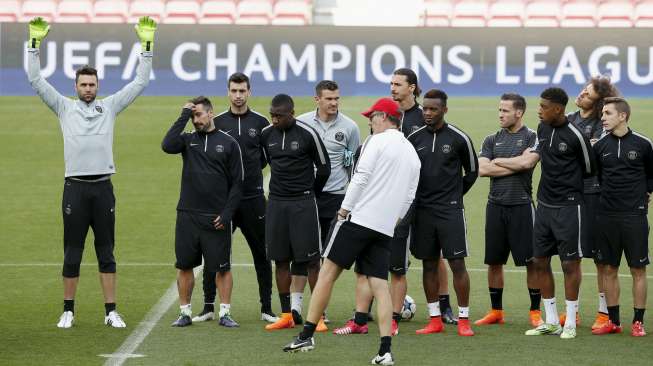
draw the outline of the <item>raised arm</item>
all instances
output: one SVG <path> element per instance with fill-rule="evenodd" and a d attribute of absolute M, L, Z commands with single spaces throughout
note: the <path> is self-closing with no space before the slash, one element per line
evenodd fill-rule
<path fill-rule="evenodd" d="M 29 81 L 32 87 L 43 101 L 53 112 L 59 116 L 63 109 L 66 98 L 58 92 L 42 77 L 40 68 L 39 45 L 49 32 L 50 27 L 46 21 L 39 17 L 32 19 L 29 23 L 29 36 L 27 52 L 28 64 L 27 73 Z"/>
<path fill-rule="evenodd" d="M 186 147 L 184 136 L 182 133 L 189 119 L 191 118 L 194 106 L 194 103 L 186 103 L 183 108 L 179 117 L 170 128 L 163 140 L 161 145 L 164 152 L 171 154 L 175 154 L 183 152 Z"/>
<path fill-rule="evenodd" d="M 105 103 L 109 105 L 111 110 L 116 114 L 122 111 L 136 99 L 142 92 L 149 83 L 150 75 L 152 68 L 152 52 L 154 41 L 154 36 L 157 25 L 155 21 L 148 17 L 141 17 L 139 22 L 135 27 L 136 32 L 141 42 L 142 52 L 140 57 L 135 79 L 122 88 L 121 90 L 105 99 Z"/>

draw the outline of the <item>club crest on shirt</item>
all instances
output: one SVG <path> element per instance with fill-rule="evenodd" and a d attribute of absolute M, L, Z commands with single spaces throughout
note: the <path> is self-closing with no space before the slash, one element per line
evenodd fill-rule
<path fill-rule="evenodd" d="M 344 140 L 344 133 L 340 131 L 336 133 L 335 136 L 336 141 L 340 142 Z"/>
<path fill-rule="evenodd" d="M 219 153 L 223 153 L 224 151 L 224 146 L 222 145 L 216 145 L 215 148 L 216 152 Z"/>
<path fill-rule="evenodd" d="M 568 147 L 566 143 L 562 142 L 558 145 L 558 150 L 561 152 L 566 152 Z"/>
<path fill-rule="evenodd" d="M 441 147 L 443 153 L 447 154 L 451 152 L 451 146 L 447 144 L 446 144 L 442 146 L 442 149 Z"/>
<path fill-rule="evenodd" d="M 416 131 L 421 128 L 420 126 L 416 125 L 415 125 L 411 127 L 411 133 Z"/>
<path fill-rule="evenodd" d="M 627 156 L 629 160 L 633 160 L 637 159 L 638 155 L 637 151 L 629 151 L 627 154 Z"/>
<path fill-rule="evenodd" d="M 296 141 L 292 141 L 291 144 L 291 150 L 297 150 L 299 147 L 299 143 Z"/>
<path fill-rule="evenodd" d="M 101 106 L 97 105 L 96 104 L 95 109 L 98 113 L 103 113 L 103 110 Z"/>
<path fill-rule="evenodd" d="M 248 131 L 248 135 L 253 138 L 256 137 L 257 133 L 256 129 L 252 128 L 251 127 Z"/>
<path fill-rule="evenodd" d="M 519 139 L 521 140 L 517 140 L 515 144 L 517 148 L 518 147 L 521 147 L 523 144 L 523 140 Z"/>

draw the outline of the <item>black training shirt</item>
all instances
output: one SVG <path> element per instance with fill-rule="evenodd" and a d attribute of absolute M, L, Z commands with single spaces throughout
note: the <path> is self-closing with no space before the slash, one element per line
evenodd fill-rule
<path fill-rule="evenodd" d="M 602 186 L 600 197 L 600 211 L 605 213 L 628 214 L 637 214 L 646 215 L 648 206 L 648 200 L 647 193 L 653 192 L 653 146 L 650 139 L 629 129 L 627 133 L 621 137 L 609 134 L 600 139 L 593 147 L 596 154 L 598 175 Z"/>
<path fill-rule="evenodd" d="M 291 198 L 311 196 L 316 192 L 321 192 L 330 174 L 330 160 L 324 144 L 315 130 L 303 122 L 295 119 L 286 129 L 275 128 L 271 125 L 263 129 L 261 136 L 261 141 L 265 155 L 271 169 L 271 178 L 269 188 L 270 198 Z"/>
<path fill-rule="evenodd" d="M 587 139 L 591 140 L 601 138 L 603 131 L 602 122 L 601 124 L 600 118 L 593 117 L 585 118 L 581 117 L 580 110 L 567 115 L 568 121 L 574 124 Z M 588 178 L 584 179 L 584 194 L 596 194 L 600 192 L 600 185 L 597 176 L 593 176 Z"/>
<path fill-rule="evenodd" d="M 220 130 L 216 129 L 208 133 L 196 132 L 182 132 L 192 114 L 190 109 L 184 108 L 180 116 L 167 133 L 162 142 L 162 148 L 166 153 L 173 154 L 182 153 L 183 167 L 181 179 L 181 190 L 177 210 L 221 216 L 221 222 L 230 222 L 242 196 L 242 187 L 244 179 L 242 158 L 239 146 L 235 139 Z"/>
<path fill-rule="evenodd" d="M 414 106 L 407 110 L 403 112 L 401 119 L 401 130 L 405 137 L 409 135 L 425 125 L 422 108 L 416 101 Z"/>

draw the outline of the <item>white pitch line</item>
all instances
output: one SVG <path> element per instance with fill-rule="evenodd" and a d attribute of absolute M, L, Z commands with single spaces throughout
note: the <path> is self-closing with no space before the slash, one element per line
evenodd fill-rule
<path fill-rule="evenodd" d="M 174 303 L 178 298 L 177 285 L 175 280 L 157 303 L 146 315 L 136 328 L 104 364 L 106 366 L 120 366 L 129 358 L 136 356 L 133 352 L 135 351 L 149 334 L 162 317 Z M 197 277 L 203 267 L 202 265 L 194 269 L 194 275 Z"/>

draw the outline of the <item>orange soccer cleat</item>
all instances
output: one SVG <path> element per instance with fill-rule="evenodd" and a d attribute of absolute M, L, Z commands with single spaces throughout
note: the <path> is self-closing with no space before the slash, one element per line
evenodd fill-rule
<path fill-rule="evenodd" d="M 642 322 L 638 321 L 637 321 L 632 324 L 632 326 L 631 335 L 635 337 L 641 337 L 646 336 L 646 333 Z"/>
<path fill-rule="evenodd" d="M 530 310 L 529 313 L 529 318 L 531 325 L 535 328 L 536 328 L 544 323 L 541 317 L 541 311 L 539 310 Z"/>
<path fill-rule="evenodd" d="M 608 323 L 609 319 L 609 318 L 608 314 L 598 312 L 595 321 L 590 329 L 594 330 L 602 327 Z"/>
<path fill-rule="evenodd" d="M 438 317 L 431 317 L 429 322 L 424 328 L 416 330 L 416 334 L 426 334 L 439 333 L 444 331 L 444 327 L 441 316 L 436 316 Z"/>
<path fill-rule="evenodd" d="M 622 327 L 613 323 L 609 320 L 601 326 L 597 328 L 593 328 L 592 330 L 592 334 L 595 335 L 601 335 L 612 334 L 621 333 L 622 331 Z"/>
<path fill-rule="evenodd" d="M 474 334 L 473 330 L 471 328 L 470 324 L 469 319 L 459 318 L 458 325 L 458 335 L 463 336 L 473 336 Z"/>
<path fill-rule="evenodd" d="M 564 326 L 566 319 L 566 313 L 561 313 L 559 317 L 559 319 L 560 325 Z M 579 313 L 576 313 L 576 323 L 577 327 L 581 322 L 580 318 Z"/>
<path fill-rule="evenodd" d="M 282 313 L 278 320 L 275 322 L 271 324 L 266 325 L 265 328 L 267 330 L 276 330 L 290 328 L 294 328 L 295 324 L 291 313 Z"/>
<path fill-rule="evenodd" d="M 499 324 L 503 324 L 505 323 L 504 318 L 504 314 L 503 310 L 491 309 L 484 317 L 473 323 L 476 325 L 482 325 Z"/>

